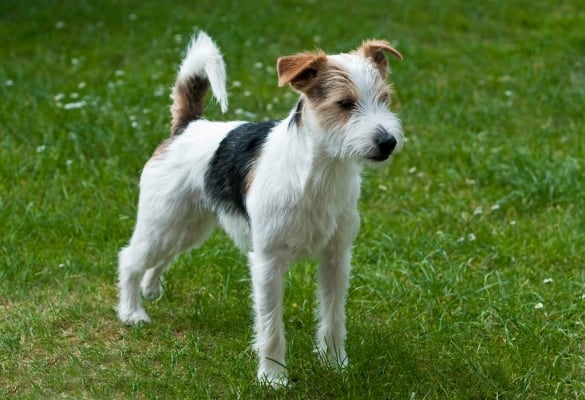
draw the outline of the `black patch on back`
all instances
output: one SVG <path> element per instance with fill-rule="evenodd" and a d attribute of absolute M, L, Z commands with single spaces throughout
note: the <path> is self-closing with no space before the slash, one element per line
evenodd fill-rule
<path fill-rule="evenodd" d="M 247 212 L 245 207 L 246 181 L 254 162 L 258 157 L 262 147 L 266 140 L 268 134 L 279 121 L 269 121 L 258 123 L 244 123 L 228 133 L 220 144 L 211 160 L 205 176 L 205 190 L 212 202 L 211 207 L 216 211 L 220 207 L 230 212 L 239 213 L 248 218 Z"/>

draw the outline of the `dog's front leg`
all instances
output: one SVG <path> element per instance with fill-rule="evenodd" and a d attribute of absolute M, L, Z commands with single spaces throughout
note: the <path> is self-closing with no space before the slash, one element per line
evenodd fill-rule
<path fill-rule="evenodd" d="M 348 365 L 348 360 L 345 349 L 346 330 L 345 319 L 345 303 L 349 282 L 351 252 L 349 248 L 337 248 L 337 244 L 332 244 L 323 254 L 319 271 L 319 325 L 317 333 L 317 351 L 327 359 L 335 367 L 342 368 Z"/>
<path fill-rule="evenodd" d="M 329 361 L 335 367 L 342 368 L 348 365 L 348 360 L 345 349 L 346 329 L 345 304 L 349 283 L 351 264 L 351 247 L 359 227 L 359 216 L 355 208 L 342 214 L 337 222 L 337 230 L 326 247 L 322 250 L 318 277 L 319 289 L 318 293 L 319 305 L 319 322 L 317 334 L 317 351 Z"/>
<path fill-rule="evenodd" d="M 279 388 L 288 384 L 285 362 L 285 353 L 286 349 L 283 318 L 284 275 L 288 267 L 289 260 L 282 257 L 266 255 L 260 252 L 249 252 L 249 259 L 252 281 L 253 297 L 255 316 L 255 333 L 254 346 L 259 358 L 258 378 L 261 383 L 270 385 L 275 388 Z"/>

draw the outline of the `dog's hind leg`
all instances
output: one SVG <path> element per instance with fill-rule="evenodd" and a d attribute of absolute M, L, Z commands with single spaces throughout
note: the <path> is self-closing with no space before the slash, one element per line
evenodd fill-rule
<path fill-rule="evenodd" d="M 190 207 L 160 207 L 155 214 L 147 207 L 141 210 L 139 205 L 137 223 L 133 235 L 128 246 L 121 250 L 119 256 L 119 278 L 118 282 L 119 294 L 118 316 L 124 323 L 132 325 L 143 321 L 148 323 L 150 319 L 141 305 L 140 293 L 141 281 L 144 294 L 150 298 L 157 296 L 160 291 L 160 279 L 167 266 L 174 257 L 184 250 L 202 242 L 215 226 L 215 219 L 207 210 L 196 216 L 192 215 L 193 211 Z"/>
<path fill-rule="evenodd" d="M 146 270 L 153 265 L 158 265 L 162 262 L 161 257 L 160 243 L 154 238 L 149 238 L 149 236 L 142 232 L 138 224 L 129 245 L 121 250 L 119 254 L 118 279 L 119 297 L 119 303 L 117 309 L 119 319 L 128 325 L 132 325 L 141 322 L 150 322 L 150 319 L 141 305 L 140 292 L 140 282 Z"/>
<path fill-rule="evenodd" d="M 205 241 L 216 225 L 216 219 L 214 215 L 210 213 L 204 213 L 195 218 L 183 228 L 183 234 L 178 240 L 177 246 L 170 252 L 167 257 L 162 260 L 156 265 L 146 271 L 140 285 L 143 296 L 149 300 L 153 300 L 159 297 L 162 292 L 162 277 L 164 273 L 169 267 L 171 262 L 174 257 L 194 247 L 198 247 Z"/>

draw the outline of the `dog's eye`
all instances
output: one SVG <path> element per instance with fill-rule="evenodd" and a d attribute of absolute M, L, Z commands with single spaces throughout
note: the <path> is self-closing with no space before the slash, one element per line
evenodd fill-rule
<path fill-rule="evenodd" d="M 387 94 L 383 94 L 380 98 L 380 101 L 383 103 L 388 104 L 390 99 L 390 98 L 389 94 L 385 93 Z"/>
<path fill-rule="evenodd" d="M 338 106 L 344 110 L 349 111 L 350 111 L 356 108 L 356 103 L 352 100 L 348 99 L 344 99 L 337 102 Z"/>

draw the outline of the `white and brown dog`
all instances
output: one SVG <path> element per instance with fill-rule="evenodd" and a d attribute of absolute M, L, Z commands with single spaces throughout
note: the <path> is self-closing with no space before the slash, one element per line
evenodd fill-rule
<path fill-rule="evenodd" d="M 304 53 L 278 58 L 277 67 L 280 87 L 289 84 L 301 97 L 284 120 L 256 123 L 239 121 L 213 122 L 202 119 L 205 95 L 209 87 L 225 113 L 227 109 L 224 62 L 216 44 L 201 31 L 192 41 L 180 68 L 173 94 L 171 138 L 162 143 L 145 166 L 141 177 L 137 221 L 130 243 L 119 254 L 119 318 L 128 325 L 150 320 L 141 304 L 140 291 L 148 300 L 158 297 L 162 290 L 161 281 L 163 273 L 178 254 L 202 243 L 219 222 L 240 248 L 247 250 L 252 283 L 255 320 L 255 348 L 259 357 L 258 379 L 275 387 L 287 384 L 283 314 L 284 277 L 289 265 L 300 258 L 315 257 L 319 260 L 319 325 L 317 335 L 318 350 L 339 367 L 348 363 L 345 348 L 345 300 L 349 282 L 351 247 L 359 226 L 357 206 L 360 190 L 360 173 L 364 164 L 380 164 L 402 149 L 404 140 L 399 120 L 389 109 L 391 89 L 385 82 L 389 70 L 385 51 L 402 60 L 400 53 L 384 40 L 365 41 L 358 49 L 346 54 Z"/>

